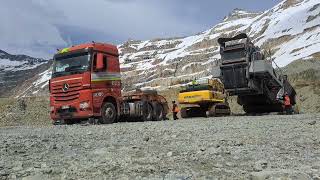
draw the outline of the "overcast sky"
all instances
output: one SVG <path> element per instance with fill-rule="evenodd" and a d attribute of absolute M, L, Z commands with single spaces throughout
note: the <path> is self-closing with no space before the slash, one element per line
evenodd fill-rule
<path fill-rule="evenodd" d="M 185 36 L 197 33 L 210 28 L 219 22 L 235 8 L 239 8 L 251 11 L 263 11 L 269 9 L 281 1 L 279 0 L 174 0 L 2 0 L 0 8 L 0 49 L 8 51 L 12 53 L 26 54 L 34 56 L 48 57 L 53 50 L 58 47 L 63 47 L 93 40 L 97 41 L 108 42 L 119 44 L 128 39 L 139 39 L 143 40 L 161 37 L 166 37 Z"/>

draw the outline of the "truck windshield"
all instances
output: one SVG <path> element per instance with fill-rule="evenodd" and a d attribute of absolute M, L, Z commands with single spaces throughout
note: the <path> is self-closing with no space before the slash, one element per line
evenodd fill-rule
<path fill-rule="evenodd" d="M 54 59 L 52 77 L 58 77 L 73 74 L 77 74 L 82 73 L 89 70 L 90 64 L 90 55 L 87 53 L 79 53 L 81 54 L 76 54 L 64 56 Z"/>
<path fill-rule="evenodd" d="M 222 56 L 222 60 L 227 60 L 225 61 L 234 60 L 241 59 L 246 57 L 245 49 L 240 48 L 242 49 L 237 49 L 223 52 L 221 55 Z"/>

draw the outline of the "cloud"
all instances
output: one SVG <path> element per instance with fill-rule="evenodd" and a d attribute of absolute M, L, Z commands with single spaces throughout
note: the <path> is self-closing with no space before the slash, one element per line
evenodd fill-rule
<path fill-rule="evenodd" d="M 34 54 L 40 56 L 44 56 L 48 54 L 48 50 L 54 47 L 64 45 L 65 43 L 60 34 L 59 30 L 52 23 L 54 20 L 52 15 L 48 14 L 48 11 L 44 11 L 37 5 L 29 1 L 11 0 L 1 4 L 0 9 L 0 20 L 1 24 L 0 31 L 0 48 L 14 53 L 21 54 Z"/>
<path fill-rule="evenodd" d="M 68 18 L 68 25 L 79 26 L 89 29 L 94 29 L 97 31 L 103 32 L 107 34 L 114 34 L 115 36 L 122 37 L 121 40 L 126 38 L 143 39 L 155 37 L 180 35 L 185 34 L 193 29 L 194 29 L 193 25 L 175 16 L 173 12 L 169 10 L 158 1 L 142 0 L 135 0 L 129 1 L 125 0 L 119 1 L 108 1 L 104 0 L 88 1 L 81 1 L 81 3 L 77 0 L 56 0 L 55 2 L 61 9 Z M 67 25 L 65 22 L 61 22 L 65 25 Z M 183 33 L 176 33 L 181 32 Z"/>
<path fill-rule="evenodd" d="M 26 1 L 16 0 L 7 0 L 1 3 L 0 10 L 0 49 L 15 53 L 49 57 L 55 49 L 92 40 L 118 44 L 128 39 L 149 39 L 163 37 L 185 36 L 205 30 L 223 18 L 224 15 L 228 14 L 229 9 L 241 4 L 230 0 L 223 2 L 219 2 L 208 0 L 199 1 L 171 0 L 64 0 L 30 0 Z M 227 10 L 221 8 L 219 7 L 227 7 Z M 241 0 L 249 3 L 249 0 Z"/>
<path fill-rule="evenodd" d="M 173 13 L 169 11 L 159 3 L 155 3 L 147 0 L 122 0 L 118 1 L 98 0 L 91 1 L 67 0 L 57 0 L 53 1 L 43 0 L 32 0 L 28 1 L 12 0 L 7 0 L 0 8 L 0 21 L 2 25 L 0 28 L 0 48 L 13 53 L 26 54 L 37 56 L 47 56 L 57 47 L 61 47 L 88 40 L 105 41 L 116 43 L 120 43 L 129 38 L 140 39 L 144 39 L 160 37 L 166 37 L 178 35 L 185 35 L 193 29 L 186 22 L 174 17 Z"/>

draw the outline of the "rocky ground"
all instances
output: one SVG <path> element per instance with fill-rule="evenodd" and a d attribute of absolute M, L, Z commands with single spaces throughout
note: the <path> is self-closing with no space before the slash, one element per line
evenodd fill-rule
<path fill-rule="evenodd" d="M 47 126 L 39 127 L 25 126 L 0 128 L 0 179 L 150 179 L 272 179 L 276 178 L 293 179 L 320 179 L 320 114 L 306 115 L 281 116 L 277 115 L 257 116 L 240 116 L 219 118 L 193 119 L 174 121 L 126 123 L 119 123 L 111 125 L 97 125 Z"/>

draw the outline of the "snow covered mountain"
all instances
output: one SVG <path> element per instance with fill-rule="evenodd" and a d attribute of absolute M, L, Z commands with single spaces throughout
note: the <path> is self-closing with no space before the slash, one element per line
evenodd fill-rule
<path fill-rule="evenodd" d="M 293 61 L 301 59 L 307 59 L 311 58 L 320 51 L 320 4 L 319 0 L 285 0 L 273 8 L 261 13 L 254 13 L 236 9 L 231 13 L 220 23 L 208 30 L 193 36 L 181 38 L 163 39 L 144 41 L 129 41 L 120 46 L 123 73 L 125 84 L 135 84 L 139 86 L 164 87 L 182 83 L 190 80 L 194 78 L 198 78 L 210 75 L 210 68 L 215 65 L 215 60 L 220 58 L 217 40 L 220 37 L 229 37 L 244 32 L 250 36 L 255 44 L 266 50 L 271 50 L 273 57 L 278 65 L 282 67 L 287 65 Z M 129 89 L 134 87 L 127 87 Z"/>
<path fill-rule="evenodd" d="M 12 55 L 7 53 L 7 52 L 0 50 L 0 97 L 8 94 L 9 93 L 13 93 L 12 91 L 23 83 L 27 80 L 34 76 L 36 74 L 43 71 L 49 67 L 50 63 L 46 60 L 37 58 L 33 58 L 28 56 L 22 55 Z"/>
<path fill-rule="evenodd" d="M 210 76 L 212 67 L 216 65 L 216 60 L 220 58 L 217 40 L 220 37 L 229 37 L 244 32 L 248 34 L 256 45 L 260 46 L 264 50 L 270 51 L 275 61 L 279 66 L 283 67 L 296 60 L 310 59 L 314 59 L 319 56 L 320 50 L 320 4 L 319 0 L 285 0 L 268 11 L 258 13 L 248 12 L 244 10 L 236 9 L 223 19 L 224 20 L 210 29 L 195 35 L 187 37 L 181 37 L 166 39 L 157 39 L 144 41 L 130 40 L 119 46 L 124 90 L 130 90 L 141 87 L 152 87 L 162 89 L 182 84 L 193 79 Z M 31 88 L 23 93 L 24 95 L 31 94 L 36 94 L 40 89 L 45 88 L 42 81 L 38 85 L 33 83 Z M 49 70 L 39 75 L 40 80 L 34 79 L 35 82 L 48 78 Z"/>

